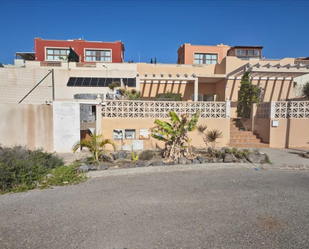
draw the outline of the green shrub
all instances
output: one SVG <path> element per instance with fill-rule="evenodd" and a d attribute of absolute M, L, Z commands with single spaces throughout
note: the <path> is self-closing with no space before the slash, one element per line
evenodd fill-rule
<path fill-rule="evenodd" d="M 52 181 L 55 181 L 55 185 L 61 185 L 60 182 L 68 182 L 68 184 L 79 181 L 83 176 L 78 174 L 76 170 L 76 166 L 68 167 L 64 166 L 63 160 L 56 155 L 39 150 L 32 151 L 23 146 L 15 146 L 11 148 L 0 148 L 0 194 L 11 192 L 19 192 L 34 189 L 46 176 L 49 173 L 55 176 L 48 180 L 48 185 L 53 185 Z"/>
<path fill-rule="evenodd" d="M 221 150 L 214 150 L 213 153 L 216 158 L 222 158 L 225 153 L 220 151 Z"/>
<path fill-rule="evenodd" d="M 146 151 L 142 151 L 139 155 L 139 159 L 141 160 L 145 160 L 145 161 L 153 159 L 156 155 L 156 152 L 154 151 L 148 150 L 144 150 Z"/>
<path fill-rule="evenodd" d="M 169 92 L 165 92 L 167 93 L 161 93 L 157 94 L 156 100 L 165 100 L 169 101 L 167 100 L 174 101 L 172 100 L 177 101 L 182 101 L 182 95 L 177 93 Z"/>
<path fill-rule="evenodd" d="M 40 181 L 40 188 L 47 188 L 53 186 L 62 186 L 72 184 L 76 184 L 78 183 L 86 180 L 86 176 L 85 173 L 79 173 L 77 169 L 78 165 L 76 164 L 72 164 L 74 165 L 64 166 L 59 166 L 54 169 L 50 170 L 48 174 Z"/>

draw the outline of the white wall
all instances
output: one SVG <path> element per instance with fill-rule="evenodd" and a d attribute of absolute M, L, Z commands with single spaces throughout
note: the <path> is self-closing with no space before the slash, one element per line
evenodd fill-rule
<path fill-rule="evenodd" d="M 72 152 L 72 148 L 75 143 L 80 141 L 80 103 L 65 102 L 55 101 L 53 104 L 53 108 L 54 122 L 53 126 L 54 130 L 54 150 L 57 152 Z"/>

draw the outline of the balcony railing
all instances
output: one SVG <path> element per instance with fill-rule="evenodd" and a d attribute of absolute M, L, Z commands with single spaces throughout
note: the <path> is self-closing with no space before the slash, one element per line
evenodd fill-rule
<path fill-rule="evenodd" d="M 273 118 L 294 118 L 298 119 L 309 118 L 309 101 L 276 101 L 278 102 L 273 102 L 272 110 L 272 114 Z"/>
<path fill-rule="evenodd" d="M 155 101 L 147 101 L 115 100 L 110 101 L 104 101 L 102 104 L 102 117 L 105 118 L 170 118 L 169 114 L 170 110 L 175 111 L 178 115 L 185 114 L 191 116 L 195 114 L 198 109 L 200 112 L 200 118 L 219 119 L 226 118 L 227 108 L 226 102 L 187 102 L 179 101 L 175 102 Z"/>
<path fill-rule="evenodd" d="M 296 60 L 295 59 L 294 64 L 300 64 L 305 65 L 309 64 L 309 60 Z"/>

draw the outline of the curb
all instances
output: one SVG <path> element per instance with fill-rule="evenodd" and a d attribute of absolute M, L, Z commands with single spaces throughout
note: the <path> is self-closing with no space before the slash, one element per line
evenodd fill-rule
<path fill-rule="evenodd" d="M 269 167 L 264 164 L 240 163 L 242 164 L 232 163 L 209 163 L 207 164 L 201 164 L 183 165 L 179 165 L 153 166 L 137 168 L 121 169 L 110 170 L 96 171 L 91 171 L 87 173 L 87 176 L 93 178 L 111 176 L 130 175 L 150 173 L 163 172 L 185 171 L 192 170 L 206 170 L 229 169 L 237 169 L 241 168 L 248 169 L 253 169 L 263 167 L 264 170 Z M 271 168 L 277 167 L 275 166 L 270 164 Z M 282 167 L 278 165 L 278 167 Z"/>

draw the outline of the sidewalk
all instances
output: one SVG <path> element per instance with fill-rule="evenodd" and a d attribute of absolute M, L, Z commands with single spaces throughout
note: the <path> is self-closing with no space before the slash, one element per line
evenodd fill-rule
<path fill-rule="evenodd" d="M 273 165 L 282 166 L 292 166 L 290 167 L 297 166 L 305 166 L 303 165 L 309 166 L 309 160 L 308 158 L 304 158 L 300 156 L 302 154 L 309 151 L 309 148 L 286 149 L 270 148 L 260 148 L 260 151 L 265 153 L 269 156 L 270 160 L 273 164 Z"/>

